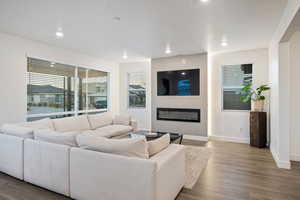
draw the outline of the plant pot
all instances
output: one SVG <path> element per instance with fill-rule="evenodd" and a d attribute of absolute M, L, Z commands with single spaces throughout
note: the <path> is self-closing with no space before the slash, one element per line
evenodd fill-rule
<path fill-rule="evenodd" d="M 251 108 L 252 106 L 252 111 L 259 112 L 263 112 L 264 110 L 264 100 L 254 100 L 253 99 L 252 104 Z"/>

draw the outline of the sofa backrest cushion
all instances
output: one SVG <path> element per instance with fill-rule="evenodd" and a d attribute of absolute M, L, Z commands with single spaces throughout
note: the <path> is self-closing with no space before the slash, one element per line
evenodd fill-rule
<path fill-rule="evenodd" d="M 90 133 L 94 135 L 97 134 L 99 136 L 110 138 L 120 136 L 126 135 L 130 133 L 133 130 L 131 126 L 117 125 L 107 125 L 109 126 L 102 127 L 95 130 L 86 131 L 85 133 Z"/>
<path fill-rule="evenodd" d="M 47 129 L 54 130 L 54 126 L 52 120 L 49 118 L 45 118 L 47 119 L 43 119 L 31 122 L 28 122 L 17 124 L 21 126 L 30 128 L 35 129 Z"/>
<path fill-rule="evenodd" d="M 119 125 L 123 125 L 128 126 L 130 125 L 131 117 L 128 115 L 117 115 L 114 117 L 113 124 Z"/>
<path fill-rule="evenodd" d="M 52 120 L 56 131 L 59 132 L 67 132 L 80 131 L 91 130 L 90 125 L 88 120 L 87 115 L 80 115 L 82 116 L 74 117 L 69 117 L 58 119 L 56 119 Z"/>
<path fill-rule="evenodd" d="M 95 130 L 95 129 L 103 127 L 109 125 L 111 125 L 113 121 L 112 114 L 110 112 L 106 112 L 104 113 L 93 115 L 88 115 L 88 119 L 90 123 L 91 129 Z"/>
<path fill-rule="evenodd" d="M 170 135 L 168 134 L 165 135 L 159 138 L 148 142 L 148 148 L 149 156 L 152 156 L 160 152 L 169 146 L 170 142 Z"/>
<path fill-rule="evenodd" d="M 5 124 L 1 127 L 1 131 L 5 134 L 7 135 L 11 135 L 27 139 L 33 139 L 33 129 L 31 128 L 21 126 L 13 124 Z"/>
<path fill-rule="evenodd" d="M 110 153 L 115 154 L 131 157 L 135 157 L 147 159 L 149 158 L 147 143 L 146 138 L 144 137 L 140 137 L 125 139 L 109 139 L 102 137 L 97 137 L 89 136 L 86 134 L 82 134 L 77 136 L 77 142 L 80 148 L 106 153 Z"/>
<path fill-rule="evenodd" d="M 34 139 L 40 141 L 65 145 L 73 147 L 77 147 L 76 136 L 81 133 L 79 132 L 63 132 L 65 133 L 60 132 L 56 132 L 52 130 L 35 130 L 34 133 Z"/>

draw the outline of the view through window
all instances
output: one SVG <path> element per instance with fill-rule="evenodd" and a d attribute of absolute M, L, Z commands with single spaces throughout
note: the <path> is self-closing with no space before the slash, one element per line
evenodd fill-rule
<path fill-rule="evenodd" d="M 129 105 L 129 108 L 145 108 L 146 106 L 146 84 L 145 77 L 144 73 L 140 72 L 135 72 L 133 73 L 129 73 L 128 76 L 129 81 L 128 86 Z"/>
<path fill-rule="evenodd" d="M 108 93 L 107 89 L 108 73 L 100 71 L 88 69 L 36 59 L 32 58 L 28 58 L 27 87 L 27 108 L 28 120 L 30 121 L 42 118 L 47 116 L 52 118 L 70 116 L 80 113 L 96 112 L 99 110 L 107 109 L 107 97 Z"/>
<path fill-rule="evenodd" d="M 90 110 L 103 109 L 107 108 L 107 89 L 108 85 L 107 84 L 108 80 L 107 73 L 105 72 L 93 70 L 86 69 L 82 68 L 78 68 L 79 86 L 79 110 Z"/>
<path fill-rule="evenodd" d="M 223 103 L 223 110 L 251 110 L 251 101 L 244 102 L 240 99 L 242 95 L 241 90 L 245 84 L 252 83 L 252 64 L 243 64 L 241 65 L 231 65 L 223 66 L 222 71 L 223 83 L 222 87 Z"/>

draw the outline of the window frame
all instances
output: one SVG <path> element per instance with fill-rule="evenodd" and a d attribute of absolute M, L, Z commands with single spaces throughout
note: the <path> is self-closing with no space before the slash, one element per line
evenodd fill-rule
<path fill-rule="evenodd" d="M 41 60 L 47 62 L 53 62 L 65 65 L 69 65 L 73 67 L 74 67 L 75 74 L 74 79 L 74 110 L 72 111 L 56 112 L 48 113 L 32 114 L 28 114 L 28 112 L 26 112 L 26 119 L 32 118 L 47 117 L 55 116 L 70 115 L 78 116 L 83 113 L 86 114 L 100 112 L 109 112 L 111 103 L 110 100 L 110 72 L 93 68 L 82 67 L 80 66 L 70 64 L 66 64 L 61 62 L 51 61 L 34 57 L 26 57 L 27 59 L 27 64 L 26 77 L 28 72 L 29 74 L 28 67 L 29 59 L 36 59 Z M 107 108 L 99 109 L 91 109 L 79 110 L 79 85 L 78 68 L 83 68 L 87 70 L 94 70 L 103 72 L 107 73 Z M 28 94 L 26 93 L 27 97 L 26 101 L 27 103 L 26 105 L 28 109 Z M 29 84 L 28 80 L 26 80 L 26 91 L 27 89 L 27 85 Z M 86 92 L 86 97 L 88 100 L 88 95 Z"/>
<path fill-rule="evenodd" d="M 107 102 L 107 108 L 101 109 L 94 109 L 80 110 L 79 105 L 79 94 L 75 96 L 78 98 L 77 103 L 78 101 L 78 106 L 77 108 L 78 114 L 87 113 L 95 112 L 100 111 L 107 110 L 109 109 L 110 101 L 109 103 L 110 97 L 109 99 L 110 93 L 109 87 L 110 81 L 110 73 L 105 71 L 100 71 L 107 73 L 107 78 L 106 82 L 107 82 L 106 86 L 107 94 L 106 98 Z M 99 71 L 101 70 L 91 69 L 92 68 L 79 67 L 77 66 L 76 68 L 77 72 L 75 73 L 76 75 L 76 83 L 78 83 L 76 86 L 79 88 L 79 80 L 78 73 L 78 68 L 85 69 L 85 78 L 87 81 L 89 77 L 88 75 L 90 70 Z M 85 96 L 86 100 L 85 104 L 85 108 L 89 108 L 90 101 L 89 100 L 89 93 L 88 95 L 89 88 L 87 83 L 85 89 L 86 94 Z M 77 94 L 79 90 L 77 88 Z"/>
<path fill-rule="evenodd" d="M 253 70 L 254 68 L 254 63 L 248 63 L 244 64 L 225 64 L 221 65 L 221 70 L 220 77 L 221 83 L 220 81 L 221 95 L 221 112 L 230 112 L 239 113 L 237 112 L 244 113 L 250 113 L 251 111 L 251 102 L 250 105 L 250 110 L 244 110 L 228 109 L 224 109 L 224 89 L 242 89 L 243 87 L 244 86 L 228 87 L 224 87 L 224 75 L 223 77 L 224 68 L 227 66 L 242 65 L 251 64 L 252 66 L 252 82 L 253 84 L 254 76 Z"/>
<path fill-rule="evenodd" d="M 128 72 L 127 75 L 127 92 L 126 90 L 127 94 L 126 93 L 127 97 L 127 109 L 138 109 L 138 110 L 142 109 L 146 109 L 147 105 L 147 86 L 145 73 L 142 71 L 135 71 L 133 72 Z M 130 104 L 130 91 L 145 91 L 145 106 L 143 107 L 131 107 Z M 130 89 L 130 74 L 142 74 L 144 77 L 144 81 L 146 86 L 145 89 Z"/>

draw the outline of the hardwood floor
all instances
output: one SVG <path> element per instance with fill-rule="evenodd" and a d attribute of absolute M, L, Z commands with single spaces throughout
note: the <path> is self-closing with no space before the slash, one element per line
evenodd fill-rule
<path fill-rule="evenodd" d="M 300 163 L 292 163 L 292 170 L 278 169 L 268 149 L 260 149 L 251 147 L 246 144 L 240 144 L 224 142 L 210 141 L 205 145 L 211 150 L 212 154 L 207 167 L 192 190 L 183 189 L 176 200 L 198 200 L 202 199 L 207 200 L 300 200 Z M 195 145 L 195 142 L 184 141 L 184 144 L 191 144 Z"/>
<path fill-rule="evenodd" d="M 182 144 L 189 145 L 206 146 L 211 150 L 212 154 L 207 167 L 203 172 L 195 187 L 191 190 L 183 189 L 176 199 L 179 200 L 255 200 L 300 200 L 300 163 L 292 163 L 292 170 L 288 170 L 278 169 L 275 164 L 270 153 L 267 149 L 260 149 L 249 147 L 249 145 L 223 142 L 211 141 L 207 143 L 184 140 Z M 0 200 L 64 200 L 69 198 L 60 195 L 13 178 L 4 174 L 0 174 Z"/>

